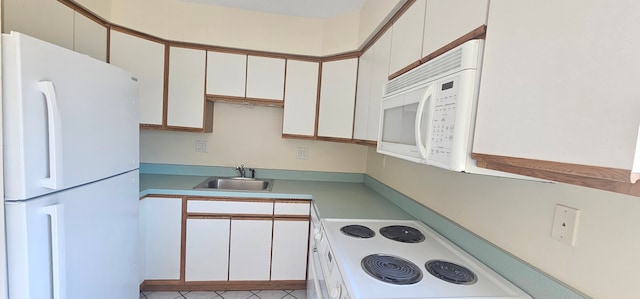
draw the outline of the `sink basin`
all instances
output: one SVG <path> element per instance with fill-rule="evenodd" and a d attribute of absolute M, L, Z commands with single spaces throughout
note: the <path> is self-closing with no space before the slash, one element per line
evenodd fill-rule
<path fill-rule="evenodd" d="M 204 181 L 194 187 L 193 189 L 204 190 L 223 190 L 246 191 L 271 191 L 273 184 L 273 180 L 269 179 L 260 179 L 236 177 L 210 177 Z"/>

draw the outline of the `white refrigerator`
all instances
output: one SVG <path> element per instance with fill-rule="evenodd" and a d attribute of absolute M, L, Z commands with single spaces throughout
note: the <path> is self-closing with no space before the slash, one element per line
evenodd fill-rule
<path fill-rule="evenodd" d="M 138 298 L 138 257 L 139 132 L 137 98 L 137 79 L 129 73 L 116 67 L 69 50 L 16 32 L 2 35 L 2 88 L 4 156 L 5 210 L 8 283 L 9 296 L 13 299 L 39 299 L 43 298 L 66 299 L 116 299 Z"/>

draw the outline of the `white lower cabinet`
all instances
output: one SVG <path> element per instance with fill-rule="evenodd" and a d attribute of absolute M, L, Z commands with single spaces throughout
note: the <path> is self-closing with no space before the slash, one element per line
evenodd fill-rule
<path fill-rule="evenodd" d="M 148 197 L 143 199 L 140 205 L 142 218 L 140 222 L 142 227 L 140 229 L 144 236 L 142 239 L 144 243 L 144 278 L 147 280 L 179 280 L 180 276 L 182 221 L 182 198 L 172 198 Z"/>
<path fill-rule="evenodd" d="M 271 251 L 272 223 L 271 219 L 258 220 L 252 219 L 231 219 L 231 226 L 230 247 L 229 268 L 229 280 L 270 280 L 270 275 Z"/>
<path fill-rule="evenodd" d="M 273 252 L 271 260 L 272 265 L 271 274 L 271 280 L 304 280 L 306 277 L 306 267 L 309 226 L 309 219 L 293 220 L 281 220 L 275 219 L 273 225 Z"/>
<path fill-rule="evenodd" d="M 252 289 L 268 286 L 287 287 L 292 289 L 303 288 L 306 282 L 310 202 L 306 200 L 288 199 L 279 200 L 259 198 L 221 198 L 187 197 L 183 214 L 183 198 L 166 198 L 149 196 L 140 202 L 140 235 L 142 262 L 142 290 L 174 289 L 177 285 L 186 290 L 207 288 L 212 289 L 227 289 L 231 288 Z"/>
<path fill-rule="evenodd" d="M 200 218 L 186 220 L 186 239 L 185 262 L 185 281 L 224 281 L 228 279 L 230 220 L 229 218 L 216 219 Z"/>

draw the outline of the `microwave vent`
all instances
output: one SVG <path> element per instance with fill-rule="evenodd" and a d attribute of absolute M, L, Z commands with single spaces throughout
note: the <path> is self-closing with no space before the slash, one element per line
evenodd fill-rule
<path fill-rule="evenodd" d="M 435 78 L 441 75 L 461 68 L 462 64 L 462 58 L 463 48 L 459 47 L 415 68 L 388 82 L 385 86 L 384 96 L 395 93 L 401 90 L 414 85 L 418 83 L 426 81 L 431 78 Z"/>

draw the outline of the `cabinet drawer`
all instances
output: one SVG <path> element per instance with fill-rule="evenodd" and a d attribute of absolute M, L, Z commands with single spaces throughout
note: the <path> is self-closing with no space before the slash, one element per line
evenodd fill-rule
<path fill-rule="evenodd" d="M 227 214 L 261 214 L 272 215 L 273 211 L 273 202 L 269 201 L 239 201 L 217 200 L 188 200 L 187 205 L 187 213 L 204 213 Z"/>
<path fill-rule="evenodd" d="M 310 209 L 310 202 L 275 202 L 274 215 L 303 215 L 308 216 Z"/>

